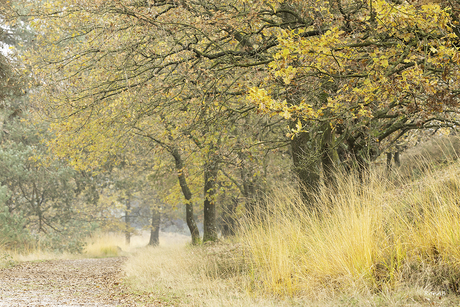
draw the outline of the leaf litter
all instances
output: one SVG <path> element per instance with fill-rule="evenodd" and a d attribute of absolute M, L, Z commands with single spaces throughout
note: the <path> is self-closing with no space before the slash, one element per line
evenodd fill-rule
<path fill-rule="evenodd" d="M 51 307 L 70 306 L 96 306 L 100 307 L 125 306 L 167 306 L 171 304 L 157 300 L 148 293 L 143 294 L 133 293 L 123 281 L 122 265 L 127 258 L 121 257 L 115 258 L 84 259 L 68 260 L 55 260 L 39 262 L 24 262 L 13 267 L 0 270 L 0 307 L 26 306 L 35 307 L 47 306 Z"/>

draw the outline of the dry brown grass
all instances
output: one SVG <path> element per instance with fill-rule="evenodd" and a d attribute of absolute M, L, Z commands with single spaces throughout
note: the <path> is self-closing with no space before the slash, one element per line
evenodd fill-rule
<path fill-rule="evenodd" d="M 138 235 L 132 236 L 130 242 L 130 244 L 126 244 L 125 236 L 123 233 L 111 232 L 109 233 L 97 233 L 88 238 L 87 237 L 84 253 L 85 257 L 113 257 L 127 254 L 147 245 L 149 240 L 149 232 L 142 232 Z"/>
<path fill-rule="evenodd" d="M 453 164 L 439 171 L 426 171 L 422 179 L 399 186 L 385 179 L 384 174 L 372 173 L 363 184 L 353 176 L 338 176 L 338 188 L 334 190 L 323 189 L 316 206 L 321 209 L 319 214 L 308 211 L 298 200 L 294 191 L 286 193 L 287 188 L 275 192 L 266 204 L 270 212 L 261 218 L 243 225 L 241 239 L 249 248 L 249 255 L 254 266 L 251 288 L 254 292 L 276 294 L 283 296 L 305 296 L 317 301 L 346 294 L 356 297 L 380 297 L 383 293 L 414 292 L 423 292 L 428 300 L 431 293 L 442 293 L 440 301 L 459 294 L 460 264 L 460 169 L 458 164 Z M 386 299 L 395 299 L 391 294 Z"/>
<path fill-rule="evenodd" d="M 53 259 L 76 259 L 82 256 L 68 253 L 55 253 L 47 251 L 44 251 L 39 248 L 31 246 L 25 249 L 24 248 L 19 251 L 15 250 L 7 249 L 2 249 L 0 246 L 0 267 L 7 267 L 15 264 L 19 262 L 30 261 L 55 260 Z"/>
<path fill-rule="evenodd" d="M 40 249 L 39 245 L 31 246 L 20 250 L 2 249 L 0 245 L 0 267 L 10 266 L 15 263 L 26 261 L 39 261 L 46 260 L 69 259 L 92 258 L 113 257 L 126 255 L 137 250 L 138 249 L 147 245 L 149 240 L 149 232 L 144 232 L 139 235 L 132 236 L 130 245 L 126 245 L 124 234 L 111 232 L 112 233 L 97 233 L 86 239 L 86 246 L 83 254 L 58 253 L 47 251 Z"/>
<path fill-rule="evenodd" d="M 181 236 L 163 236 L 158 248 L 142 248 L 148 243 L 148 235 L 132 239 L 131 247 L 124 245 L 124 236 L 120 234 L 100 234 L 89 239 L 85 256 L 99 257 L 120 255 L 120 249 L 129 256 L 124 270 L 133 291 L 148 292 L 177 306 L 454 306 L 460 305 L 460 165 L 456 162 L 448 162 L 445 167 L 426 167 L 416 181 L 409 181 L 404 177 L 387 179 L 387 174 L 374 172 L 363 183 L 353 176 L 338 175 L 337 189 L 324 189 L 318 197 L 316 205 L 320 210 L 314 214 L 300 202 L 296 191 L 287 187 L 278 187 L 259 208 L 255 217 L 244 220 L 238 236 L 233 241 L 194 247 L 187 245 L 188 238 Z M 47 259 L 45 255 L 31 251 L 33 259 Z M 30 259 L 15 254 L 14 260 Z"/>
<path fill-rule="evenodd" d="M 434 303 L 438 306 L 454 306 L 459 304 L 460 256 L 460 166 L 455 163 L 437 171 L 429 170 L 418 180 L 400 185 L 403 180 L 387 180 L 384 174 L 375 173 L 370 175 L 363 184 L 353 176 L 339 176 L 337 189 L 332 190 L 324 188 L 315 205 L 321 209 L 321 213 L 311 213 L 299 200 L 294 190 L 284 187 L 274 190 L 255 218 L 244 220 L 238 238 L 232 243 L 224 243 L 196 248 L 180 246 L 141 250 L 127 261 L 126 271 L 134 288 L 151 291 L 170 297 L 187 306 L 429 306 Z"/>
<path fill-rule="evenodd" d="M 292 306 L 292 302 L 298 301 L 298 306 L 303 306 L 300 300 L 292 299 L 281 299 L 274 297 L 255 297 L 248 292 L 246 287 L 247 281 L 247 270 L 240 244 L 219 243 L 197 247 L 185 246 L 181 244 L 146 248 L 130 256 L 125 266 L 125 272 L 132 288 L 141 292 L 153 292 L 153 295 L 165 301 L 169 301 L 176 306 L 269 306 Z"/>
<path fill-rule="evenodd" d="M 452 136 L 440 136 L 434 137 L 430 140 L 422 143 L 405 151 L 401 155 L 401 167 L 398 174 L 406 179 L 413 177 L 419 177 L 423 175 L 426 170 L 435 167 L 443 166 L 457 160 L 460 156 L 460 137 L 450 135 Z"/>

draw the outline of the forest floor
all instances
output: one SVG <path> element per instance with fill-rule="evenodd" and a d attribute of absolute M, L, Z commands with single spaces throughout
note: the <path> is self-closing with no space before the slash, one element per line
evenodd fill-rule
<path fill-rule="evenodd" d="M 137 294 L 130 291 L 123 281 L 122 265 L 127 258 L 121 257 L 109 258 L 62 260 L 55 260 L 31 262 L 23 262 L 9 268 L 0 269 L 0 307 L 6 306 L 10 307 L 17 306 L 26 307 L 50 306 L 54 307 L 61 306 L 96 306 L 100 307 L 117 306 L 171 306 L 171 304 L 157 300 L 147 293 Z"/>

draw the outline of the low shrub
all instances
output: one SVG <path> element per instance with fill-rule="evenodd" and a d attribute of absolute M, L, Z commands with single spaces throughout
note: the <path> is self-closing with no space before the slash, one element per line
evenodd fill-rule
<path fill-rule="evenodd" d="M 21 251 L 28 248 L 33 242 L 33 238 L 28 230 L 25 226 L 27 222 L 21 213 L 11 213 L 8 208 L 9 207 L 5 206 L 0 209 L 0 246 L 6 249 L 12 249 Z"/>
<path fill-rule="evenodd" d="M 46 233 L 42 233 L 34 234 L 35 248 L 46 252 L 63 253 L 69 253 L 74 254 L 83 253 L 86 245 L 86 238 L 98 228 L 98 224 L 78 221 L 70 221 L 63 226 L 50 230 Z"/>

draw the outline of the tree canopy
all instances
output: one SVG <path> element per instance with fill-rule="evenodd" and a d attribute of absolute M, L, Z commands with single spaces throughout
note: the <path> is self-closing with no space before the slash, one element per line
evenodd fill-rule
<path fill-rule="evenodd" d="M 192 202 L 185 169 L 201 173 L 205 211 L 215 212 L 216 193 L 225 180 L 248 199 L 262 189 L 262 181 L 253 180 L 260 171 L 269 152 L 289 145 L 294 171 L 302 186 L 314 192 L 319 186 L 322 171 L 326 182 L 333 184 L 333 170 L 341 165 L 348 169 L 356 167 L 363 171 L 369 163 L 410 130 L 458 126 L 458 8 L 450 2 L 428 3 L 370 0 L 337 0 L 328 2 L 235 0 L 215 1 L 174 0 L 154 1 L 72 1 L 46 0 L 36 2 L 23 1 L 17 15 L 27 19 L 36 35 L 33 47 L 22 54 L 39 86 L 34 92 L 35 105 L 50 121 L 55 138 L 49 142 L 52 151 L 67 159 L 76 169 L 96 169 L 111 157 L 126 153 L 133 145 L 152 146 L 168 152 L 174 160 L 178 181 L 188 205 Z"/>

